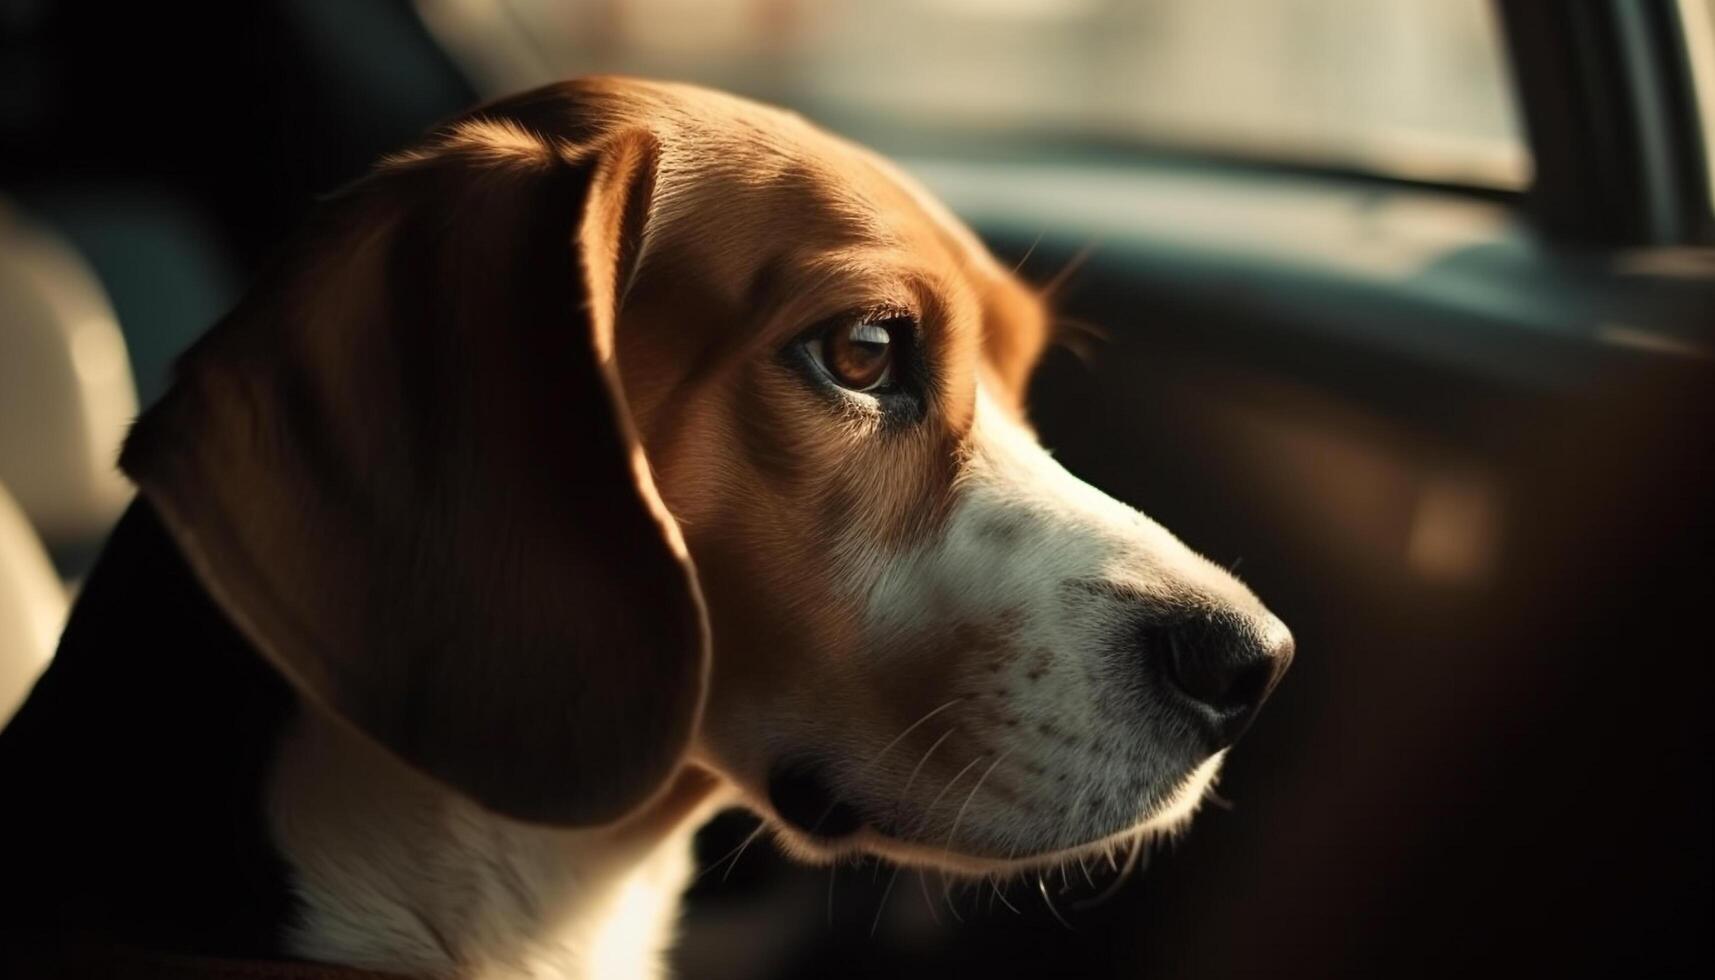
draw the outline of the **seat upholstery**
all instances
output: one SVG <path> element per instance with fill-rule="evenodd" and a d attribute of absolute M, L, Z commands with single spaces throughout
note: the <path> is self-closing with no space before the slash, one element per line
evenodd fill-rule
<path fill-rule="evenodd" d="M 133 495 L 116 466 L 118 447 L 138 405 L 124 341 L 107 298 L 77 253 L 49 232 L 22 219 L 0 199 L 0 725 L 10 718 L 54 653 L 67 609 L 67 591 L 49 554 L 91 554 Z"/>
<path fill-rule="evenodd" d="M 119 444 L 138 406 L 124 339 L 104 293 L 79 256 L 49 231 L 26 222 L 0 202 L 0 478 L 50 549 L 81 547 L 104 536 L 133 494 L 115 465 Z"/>
<path fill-rule="evenodd" d="M 4 486 L 0 484 L 0 727 L 10 718 L 52 656 L 67 610 L 67 596 L 41 543 Z"/>

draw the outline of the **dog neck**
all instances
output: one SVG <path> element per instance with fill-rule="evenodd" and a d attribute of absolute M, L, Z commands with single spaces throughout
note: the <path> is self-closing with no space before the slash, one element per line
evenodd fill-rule
<path fill-rule="evenodd" d="M 419 976 L 502 977 L 648 977 L 658 975 L 692 865 L 690 836 L 722 799 L 713 776 L 687 768 L 660 798 L 621 824 L 586 830 L 567 830 L 528 825 L 493 815 L 403 765 L 334 721 L 307 712 L 284 740 L 269 790 L 268 810 L 273 834 L 292 869 L 302 907 L 285 940 L 289 953 L 306 959 L 391 969 Z"/>
<path fill-rule="evenodd" d="M 7 873 L 0 891 L 0 944 L 10 935 L 52 943 L 88 942 L 253 961 L 306 959 L 422 976 L 650 976 L 667 939 L 690 865 L 689 836 L 724 798 L 715 778 L 689 768 L 657 800 L 621 824 L 589 830 L 554 830 L 502 820 L 414 772 L 344 726 L 302 703 L 204 593 L 147 503 L 140 500 L 122 518 L 82 590 L 53 663 L 0 738 L 0 784 L 8 788 L 0 829 Z"/>

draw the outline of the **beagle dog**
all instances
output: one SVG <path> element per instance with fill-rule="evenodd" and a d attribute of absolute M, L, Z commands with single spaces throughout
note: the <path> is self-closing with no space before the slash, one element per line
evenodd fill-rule
<path fill-rule="evenodd" d="M 242 302 L 182 359 L 172 391 L 137 421 L 120 462 L 141 491 L 84 590 L 55 663 L 0 744 L 8 927 L 70 948 L 96 941 L 211 956 L 337 964 L 425 977 L 640 977 L 658 975 L 699 822 L 729 804 L 756 810 L 791 853 L 823 863 L 854 851 L 976 875 L 1036 867 L 1181 826 L 1292 657 L 1291 635 L 1241 583 L 1138 512 L 1079 481 L 1040 448 L 1024 416 L 1025 383 L 1050 331 L 1043 303 L 923 190 L 886 162 L 785 112 L 699 88 L 601 76 L 552 86 L 485 106 L 449 124 L 330 200 Z"/>

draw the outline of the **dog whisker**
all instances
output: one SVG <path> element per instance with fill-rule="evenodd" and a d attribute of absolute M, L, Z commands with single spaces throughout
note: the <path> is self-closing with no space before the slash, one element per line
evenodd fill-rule
<path fill-rule="evenodd" d="M 695 880 L 699 881 L 714 870 L 730 860 L 735 864 L 737 859 L 755 838 L 759 836 L 767 827 L 766 822 L 760 824 L 738 844 L 699 872 Z M 726 873 L 730 874 L 731 869 L 729 865 Z M 727 874 L 723 874 L 722 881 L 726 879 Z"/>
<path fill-rule="evenodd" d="M 900 793 L 895 806 L 895 815 L 896 819 L 915 780 L 930 757 L 940 746 L 956 729 L 956 725 L 942 734 L 929 748 L 913 769 Z"/>
<path fill-rule="evenodd" d="M 1010 272 L 1014 275 L 1018 275 L 1033 254 L 1047 232 L 1044 230 L 1036 235 L 1029 247 L 1015 264 Z"/>
<path fill-rule="evenodd" d="M 951 788 L 968 772 L 987 756 L 980 755 L 974 758 L 955 774 L 924 810 L 918 822 L 918 833 L 925 829 L 937 806 Z M 963 919 L 952 904 L 950 882 L 943 873 L 943 896 L 955 917 L 962 923 Z M 948 863 L 944 860 L 940 863 L 944 868 Z M 957 817 L 952 828 L 956 831 Z M 951 836 L 950 832 L 948 844 L 950 849 Z M 962 815 L 963 805 L 958 812 Z M 966 805 L 971 797 L 967 797 Z M 943 853 L 945 859 L 945 849 Z"/>
<path fill-rule="evenodd" d="M 873 938 L 877 930 L 887 903 L 901 870 L 896 864 L 881 898 L 876 913 L 869 931 L 869 936 Z"/>
<path fill-rule="evenodd" d="M 933 922 L 938 926 L 940 925 L 938 910 L 929 890 L 926 870 L 918 869 L 916 875 L 925 903 Z"/>
<path fill-rule="evenodd" d="M 991 876 L 990 881 L 991 889 L 994 895 L 1002 904 L 1016 915 L 1020 915 L 1019 909 L 1009 901 L 1001 890 L 995 877 Z"/>
<path fill-rule="evenodd" d="M 737 852 L 727 866 L 722 875 L 723 882 L 729 878 L 732 871 L 750 845 L 760 836 L 768 825 L 764 823 L 749 835 L 741 844 Z"/>
<path fill-rule="evenodd" d="M 1105 330 L 1093 324 L 1060 315 L 1053 322 L 1053 343 L 1073 354 L 1085 368 L 1092 368 L 1094 364 L 1094 355 L 1098 346 L 1108 343 L 1111 339 Z"/>
<path fill-rule="evenodd" d="M 830 930 L 834 922 L 834 894 L 835 880 L 839 864 L 837 860 L 830 864 L 827 892 L 827 922 Z"/>
<path fill-rule="evenodd" d="M 1039 294 L 1045 298 L 1052 298 L 1065 284 L 1087 261 L 1097 248 L 1098 242 L 1091 241 L 1074 254 L 1061 269 L 1046 283 L 1038 290 Z"/>
<path fill-rule="evenodd" d="M 950 855 L 953 841 L 964 813 L 981 788 L 988 777 L 1006 758 L 1010 754 L 1010 750 L 999 755 L 977 781 L 958 811 L 951 825 L 943 851 L 943 864 Z"/>
<path fill-rule="evenodd" d="M 1097 907 L 1104 904 L 1117 894 L 1137 868 L 1140 855 L 1146 846 L 1147 831 L 1140 831 L 1130 839 L 1131 847 L 1125 861 L 1117 870 L 1117 877 L 1102 892 L 1091 898 L 1074 903 L 1073 910 L 1081 911 Z"/>
<path fill-rule="evenodd" d="M 1069 931 L 1074 931 L 1072 925 L 1060 912 L 1051 899 L 1044 877 L 1038 875 L 1038 890 L 1047 908 L 1057 921 Z"/>
<path fill-rule="evenodd" d="M 901 732 L 881 749 L 872 759 L 857 770 L 857 775 L 862 775 L 875 765 L 893 748 L 903 740 L 913 731 L 933 717 L 963 701 L 965 697 L 961 696 L 952 699 L 926 713 Z"/>
<path fill-rule="evenodd" d="M 873 757 L 855 771 L 854 778 L 860 777 L 879 762 L 889 751 L 918 727 L 931 718 L 964 700 L 963 696 L 952 699 L 927 713 L 914 722 L 888 743 Z M 841 804 L 841 800 L 834 799 L 808 830 L 812 837 Z"/>
<path fill-rule="evenodd" d="M 943 891 L 943 899 L 952 915 L 959 923 L 963 924 L 965 920 L 956 907 L 952 900 L 951 894 L 952 888 L 951 882 L 944 871 L 940 873 Z"/>

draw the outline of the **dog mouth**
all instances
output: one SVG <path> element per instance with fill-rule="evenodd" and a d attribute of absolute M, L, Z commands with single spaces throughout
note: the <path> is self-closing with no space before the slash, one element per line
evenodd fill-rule
<path fill-rule="evenodd" d="M 777 820 L 810 847 L 805 853 L 824 857 L 861 851 L 909 864 L 980 873 L 1015 871 L 1103 852 L 1111 855 L 1117 848 L 1176 834 L 1197 810 L 1223 759 L 1224 751 L 1206 759 L 1141 808 L 1133 821 L 1108 828 L 1093 828 L 1081 839 L 1043 839 L 1039 848 L 996 853 L 953 848 L 951 839 L 937 847 L 921 839 L 922 834 L 902 832 L 897 820 L 859 806 L 843 795 L 835 778 L 835 766 L 818 757 L 792 756 L 774 765 L 766 780 L 767 798 Z"/>
<path fill-rule="evenodd" d="M 767 789 L 770 803 L 780 819 L 809 837 L 829 842 L 851 837 L 864 827 L 865 821 L 854 806 L 837 795 L 825 766 L 811 760 L 790 760 L 777 765 L 770 774 Z"/>

